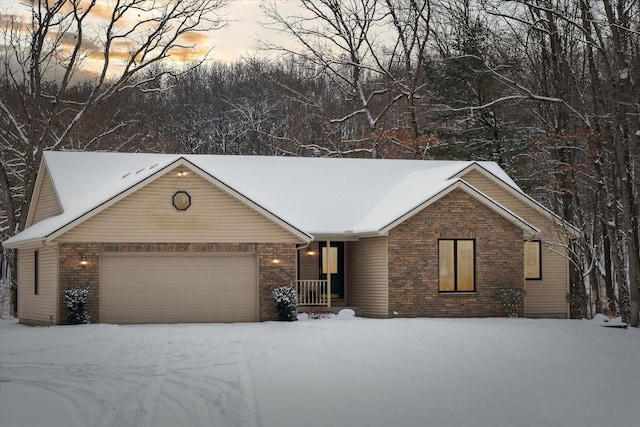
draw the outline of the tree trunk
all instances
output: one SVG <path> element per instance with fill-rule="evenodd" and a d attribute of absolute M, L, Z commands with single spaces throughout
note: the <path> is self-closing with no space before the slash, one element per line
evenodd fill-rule
<path fill-rule="evenodd" d="M 603 259 L 604 265 L 606 294 L 608 301 L 608 312 L 611 314 L 616 314 L 617 312 L 615 290 L 612 274 L 612 270 L 613 268 L 611 258 L 611 249 L 610 238 L 607 225 L 603 222 L 601 225 L 603 233 Z"/>

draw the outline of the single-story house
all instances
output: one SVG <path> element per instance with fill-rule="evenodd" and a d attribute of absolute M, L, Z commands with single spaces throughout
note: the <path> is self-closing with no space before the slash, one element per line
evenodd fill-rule
<path fill-rule="evenodd" d="M 494 162 L 396 160 L 80 152 L 46 152 L 40 168 L 25 230 L 2 243 L 18 252 L 18 316 L 24 324 L 64 324 L 69 321 L 63 293 L 70 288 L 88 287 L 90 321 L 109 323 L 237 322 L 274 320 L 276 316 L 271 293 L 274 287 L 291 284 L 297 288 L 299 307 L 354 306 L 369 317 L 478 317 L 506 315 L 495 295 L 499 288 L 526 289 L 525 316 L 566 318 L 569 276 L 566 243 L 579 233 L 522 191 Z"/>

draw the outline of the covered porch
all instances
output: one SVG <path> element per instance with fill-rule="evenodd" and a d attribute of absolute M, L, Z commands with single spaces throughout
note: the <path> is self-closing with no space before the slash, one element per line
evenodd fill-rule
<path fill-rule="evenodd" d="M 306 247 L 298 249 L 297 295 L 299 307 L 344 307 L 346 303 L 346 277 L 345 248 L 346 242 L 326 240 L 312 242 Z"/>

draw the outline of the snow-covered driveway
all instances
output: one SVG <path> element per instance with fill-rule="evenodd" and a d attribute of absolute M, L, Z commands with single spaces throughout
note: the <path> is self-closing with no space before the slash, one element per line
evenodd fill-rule
<path fill-rule="evenodd" d="M 164 325 L 90 325 L 31 329 L 8 321 L 0 321 L 0 423 L 1 427 L 38 426 L 332 426 L 597 426 L 601 425 L 636 426 L 640 416 L 640 357 L 640 330 L 603 328 L 587 321 L 508 319 L 407 319 L 385 320 L 361 319 L 326 319 L 284 323 Z"/>
<path fill-rule="evenodd" d="M 75 426 L 106 426 L 255 425 L 255 408 L 252 394 L 246 359 L 238 342 L 231 334 L 229 326 L 201 325 L 175 325 L 122 327 L 111 325 L 92 325 L 71 327 L 3 329 L 1 338 L 0 391 L 1 407 L 0 426 L 70 425 Z M 53 411 L 39 411 L 39 400 Z"/>

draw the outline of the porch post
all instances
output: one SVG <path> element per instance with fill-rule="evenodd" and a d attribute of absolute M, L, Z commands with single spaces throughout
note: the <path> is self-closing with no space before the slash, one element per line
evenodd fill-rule
<path fill-rule="evenodd" d="M 330 245 L 331 241 L 327 239 L 326 246 L 326 254 L 327 276 L 327 307 L 331 308 L 331 259 L 330 250 L 331 246 Z"/>

